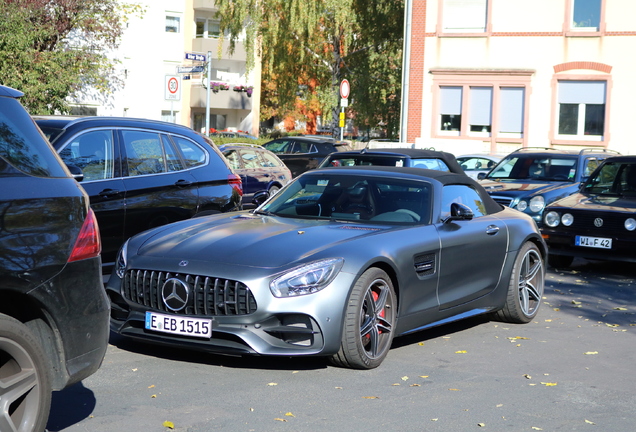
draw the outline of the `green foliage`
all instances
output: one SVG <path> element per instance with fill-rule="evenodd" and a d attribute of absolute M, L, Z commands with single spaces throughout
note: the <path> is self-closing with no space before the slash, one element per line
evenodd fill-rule
<path fill-rule="evenodd" d="M 248 69 L 253 67 L 254 53 L 262 56 L 263 72 L 262 112 L 264 121 L 272 116 L 283 118 L 289 115 L 297 117 L 318 111 L 325 122 L 337 118 L 340 80 L 347 78 L 352 83 L 350 99 L 354 102 L 349 111 L 356 116 L 356 122 L 374 127 L 379 123 L 393 129 L 397 105 L 397 124 L 399 124 L 399 100 L 401 84 L 401 62 L 404 4 L 402 0 L 253 0 L 216 0 L 221 22 L 221 33 L 228 32 L 231 52 L 241 36 L 245 35 L 244 45 L 247 53 Z M 307 90 L 299 92 L 299 86 L 306 86 Z"/>
<path fill-rule="evenodd" d="M 115 63 L 107 57 L 107 51 L 117 47 L 122 33 L 126 14 L 141 12 L 141 8 L 135 5 L 121 4 L 116 0 L 0 0 L 0 83 L 20 90 L 26 94 L 21 101 L 32 114 L 68 113 L 70 109 L 69 102 L 73 97 L 80 97 L 87 91 L 95 90 L 105 97 L 122 83 L 115 74 Z"/>

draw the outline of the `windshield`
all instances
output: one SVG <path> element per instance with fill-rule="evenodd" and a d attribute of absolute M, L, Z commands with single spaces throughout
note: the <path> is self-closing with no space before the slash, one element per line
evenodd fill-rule
<path fill-rule="evenodd" d="M 585 184 L 583 188 L 583 192 L 591 194 L 604 195 L 636 196 L 636 163 L 622 163 L 610 162 L 605 164 L 597 171 L 595 171 Z"/>
<path fill-rule="evenodd" d="M 577 157 L 541 155 L 523 155 L 515 154 L 507 157 L 498 164 L 486 177 L 487 179 L 502 180 L 526 180 L 549 181 L 568 181 L 573 182 L 576 176 Z"/>
<path fill-rule="evenodd" d="M 428 223 L 430 216 L 430 183 L 424 181 L 325 173 L 313 175 L 305 175 L 298 178 L 255 211 L 257 213 L 271 214 L 284 217 L 298 217 L 310 219 L 331 219 L 346 221 L 369 221 L 381 223 L 392 223 L 405 224 Z"/>

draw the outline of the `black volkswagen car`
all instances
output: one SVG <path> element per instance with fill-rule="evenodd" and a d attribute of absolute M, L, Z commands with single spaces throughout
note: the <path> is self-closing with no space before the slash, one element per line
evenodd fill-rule
<path fill-rule="evenodd" d="M 140 119 L 108 117 L 51 117 L 35 117 L 36 122 L 90 197 L 90 202 L 99 222 L 103 246 L 102 258 L 105 273 L 109 273 L 119 248 L 127 238 L 142 231 L 203 213 L 217 213 L 242 209 L 242 182 L 212 141 L 187 127 L 165 122 Z"/>
<path fill-rule="evenodd" d="M 295 136 L 280 138 L 263 144 L 263 147 L 277 155 L 288 167 L 291 171 L 294 178 L 306 171 L 317 168 L 320 163 L 325 157 L 331 153 L 352 150 L 348 143 L 335 141 L 329 138 L 324 139 L 312 137 Z"/>
<path fill-rule="evenodd" d="M 579 192 L 549 205 L 546 210 L 543 234 L 550 249 L 549 264 L 555 267 L 568 267 L 575 257 L 590 259 L 636 262 L 636 156 L 620 156 L 606 159 L 582 186 Z"/>
<path fill-rule="evenodd" d="M 102 284 L 99 229 L 86 193 L 74 179 L 18 100 L 22 93 L 0 85 L 0 431 L 42 432 L 47 423 L 51 401 L 51 390 L 60 390 L 89 376 L 99 369 L 107 348 L 109 335 L 109 303 Z"/>

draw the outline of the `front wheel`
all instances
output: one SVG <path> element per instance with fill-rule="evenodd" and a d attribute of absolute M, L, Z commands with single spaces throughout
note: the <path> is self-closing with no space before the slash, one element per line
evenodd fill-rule
<path fill-rule="evenodd" d="M 543 258 L 537 246 L 531 242 L 526 242 L 520 249 L 514 264 L 510 279 L 507 297 L 503 308 L 496 313 L 495 317 L 499 320 L 512 323 L 526 323 L 532 320 L 538 312 L 541 302 L 544 289 L 545 269 Z"/>
<path fill-rule="evenodd" d="M 339 366 L 357 369 L 371 369 L 379 366 L 388 353 L 393 339 L 397 315 L 397 305 L 395 291 L 391 280 L 385 271 L 377 268 L 370 268 L 362 274 L 355 284 L 350 294 L 345 314 L 340 351 L 331 358 L 332 362 Z"/>
<path fill-rule="evenodd" d="M 34 334 L 23 323 L 0 313 L 0 431 L 31 432 L 39 432 L 45 429 L 50 409 L 51 399 L 51 383 L 48 364 L 38 341 Z"/>

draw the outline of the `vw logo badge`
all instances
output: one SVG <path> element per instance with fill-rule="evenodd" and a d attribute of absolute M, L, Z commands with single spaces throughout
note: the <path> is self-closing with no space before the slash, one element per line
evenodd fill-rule
<path fill-rule="evenodd" d="M 167 308 L 175 312 L 177 312 L 185 308 L 187 304 L 190 290 L 187 284 L 177 278 L 168 278 L 161 288 L 162 299 Z"/>
<path fill-rule="evenodd" d="M 190 263 L 189 262 L 185 260 L 179 262 L 179 266 L 185 267 L 186 266 Z"/>
<path fill-rule="evenodd" d="M 595 217 L 594 222 L 595 227 L 602 227 L 603 225 L 603 219 L 601 218 L 596 218 Z"/>

